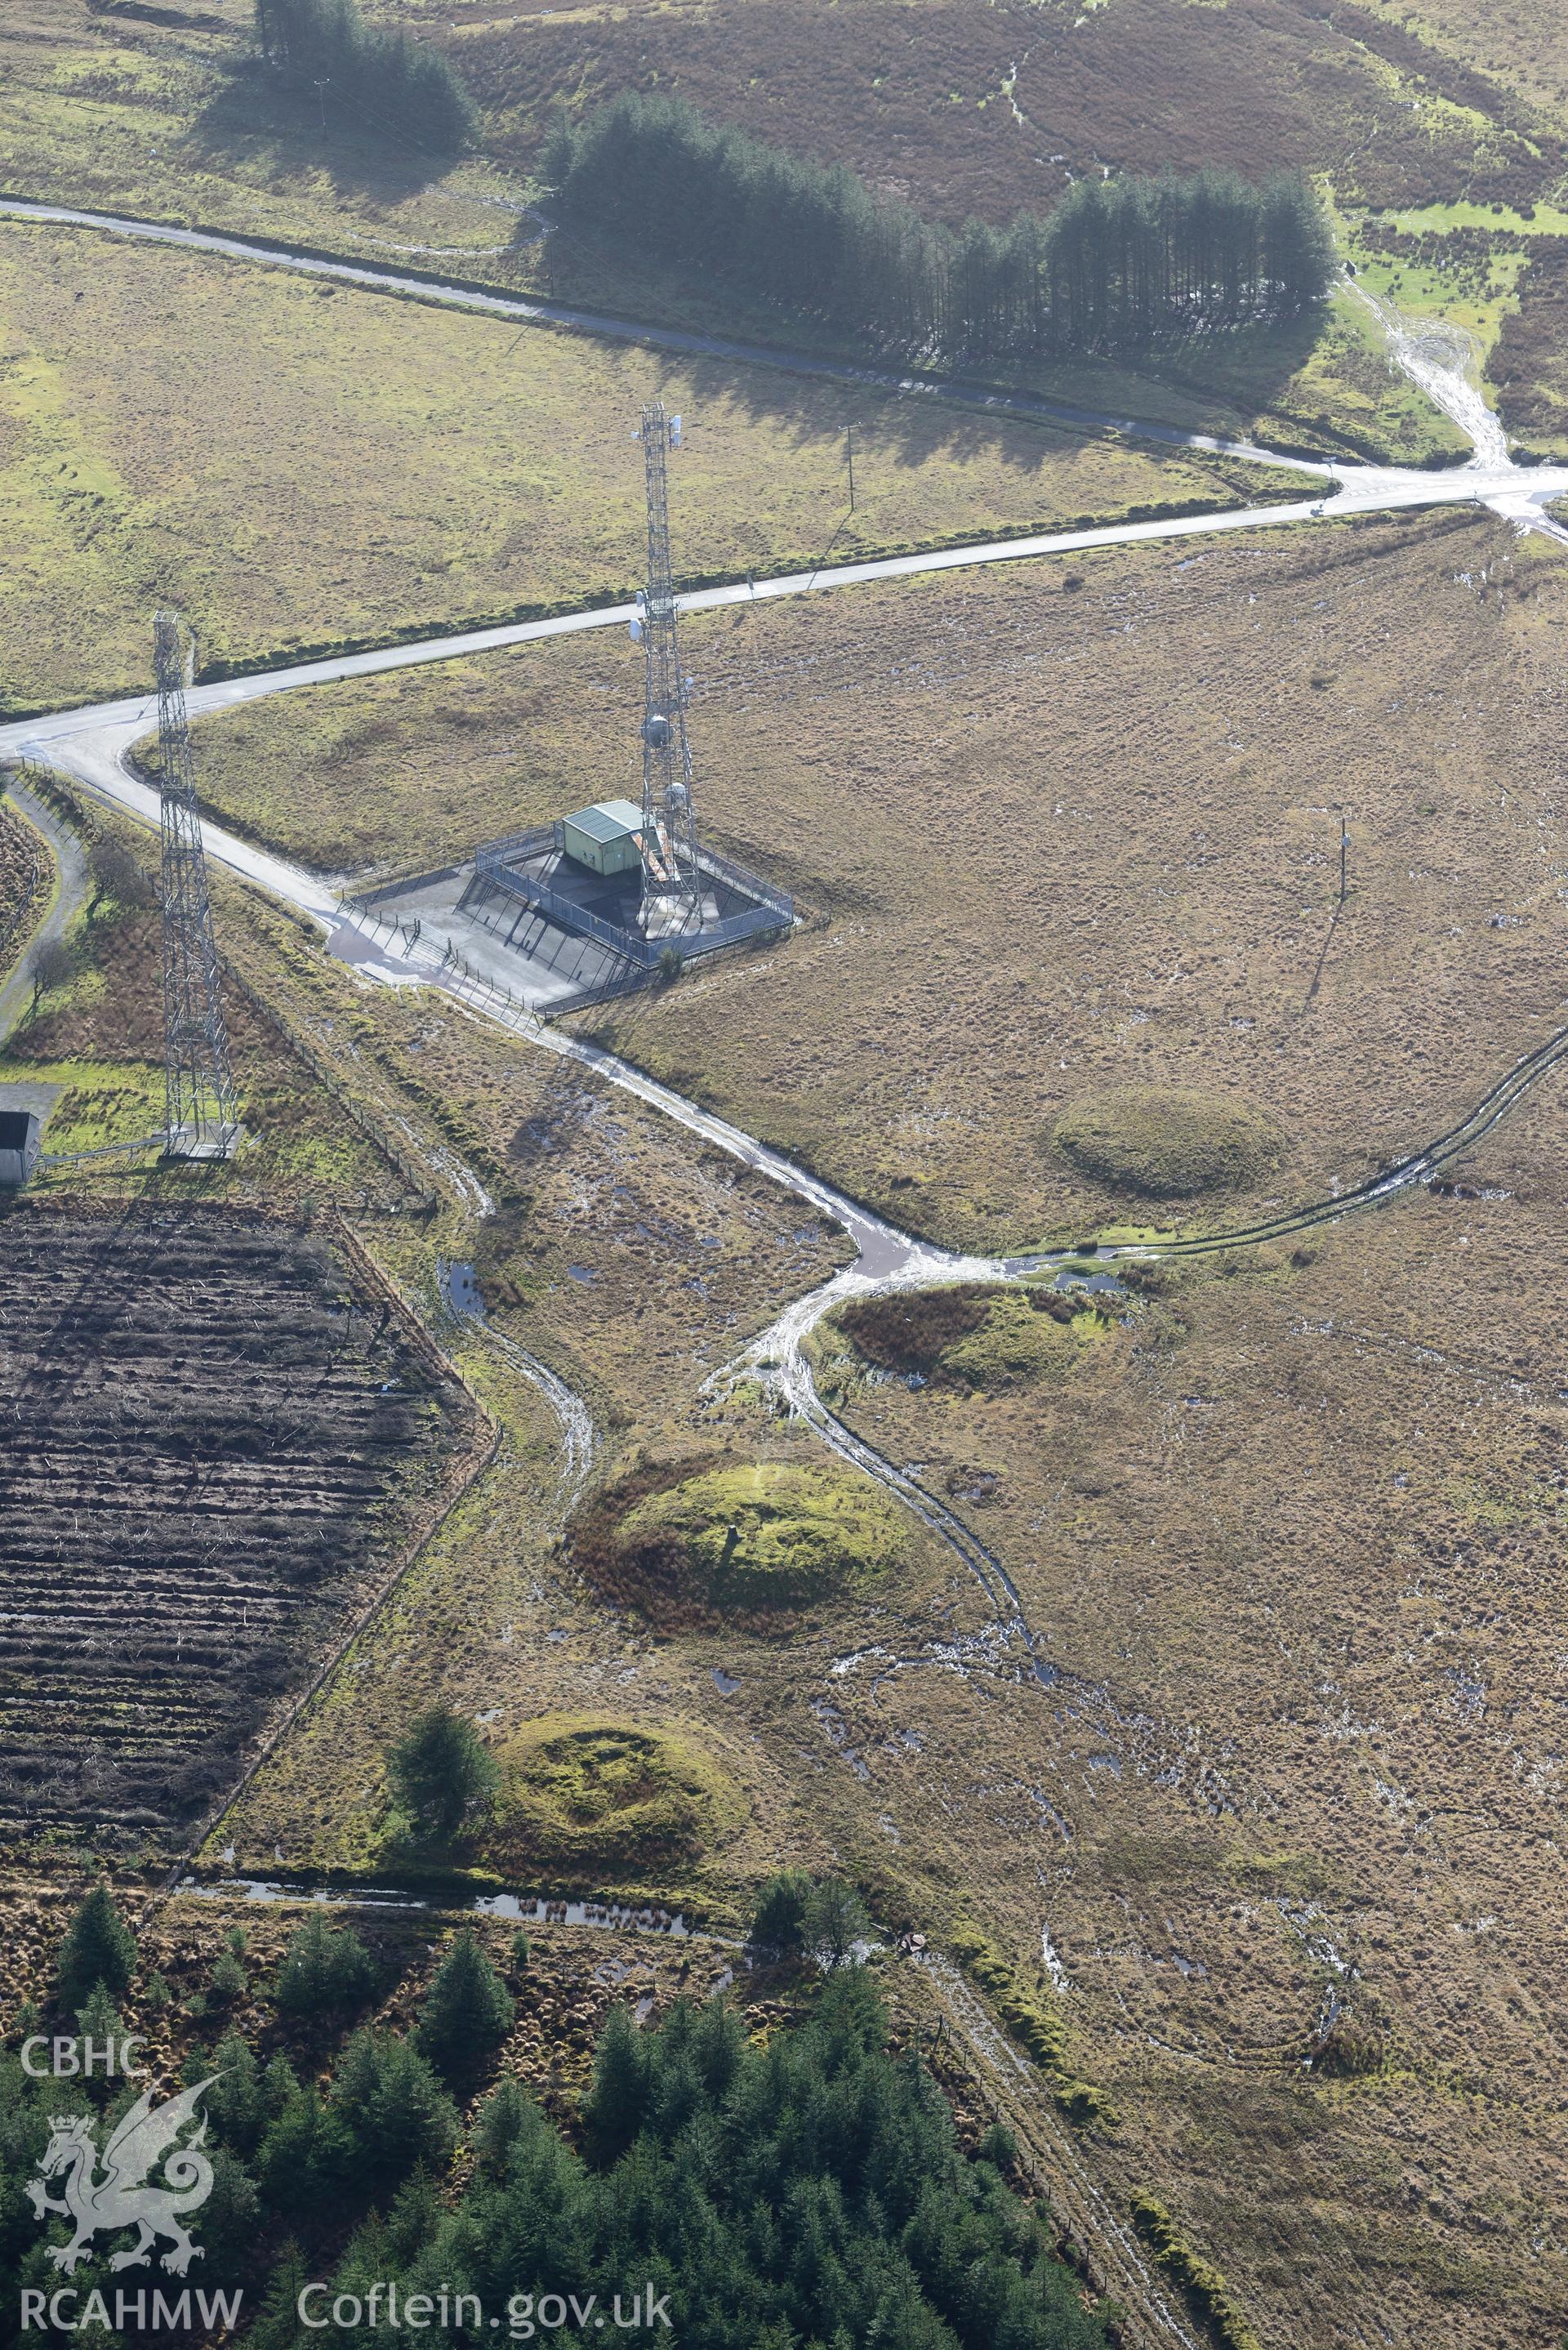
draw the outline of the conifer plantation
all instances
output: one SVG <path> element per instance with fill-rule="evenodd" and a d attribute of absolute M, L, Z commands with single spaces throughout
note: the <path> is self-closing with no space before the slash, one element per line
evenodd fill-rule
<path fill-rule="evenodd" d="M 1078 182 L 1047 218 L 1023 212 L 1003 229 L 972 220 L 957 231 L 927 221 L 909 207 L 880 201 L 850 172 L 802 158 L 709 120 L 684 101 L 629 93 L 597 109 L 579 127 L 560 117 L 546 145 L 542 167 L 562 220 L 619 237 L 651 258 L 712 276 L 778 307 L 922 359 L 968 362 L 1134 348 L 1175 335 L 1297 315 L 1325 294 L 1333 264 L 1329 228 L 1316 196 L 1300 174 L 1280 174 L 1254 186 L 1230 171 Z"/>
<path fill-rule="evenodd" d="M 257 2350 L 401 2338 L 368 2320 L 326 2322 L 329 2308 L 396 2282 L 400 2296 L 452 2297 L 421 2334 L 437 2350 L 488 2340 L 497 2314 L 553 2341 L 549 2298 L 572 2293 L 608 2317 L 617 2297 L 663 2296 L 669 2318 L 653 2330 L 688 2350 L 1106 2350 L 1109 2306 L 1086 2307 L 1078 2276 L 1059 2259 L 1051 2212 L 1022 2196 L 1015 2144 L 996 2126 L 966 2154 L 945 2096 L 916 2052 L 889 2048 L 888 2009 L 869 1970 L 848 1965 L 805 1978 L 790 2020 L 749 2039 L 745 2014 L 727 1998 L 676 1999 L 660 2022 L 639 2029 L 625 2004 L 608 2010 L 586 2092 L 552 2115 L 501 2057 L 515 2007 L 475 1934 L 457 1933 L 430 1983 L 411 2037 L 375 2022 L 284 2049 L 257 2017 L 191 2043 L 181 2069 L 186 2085 L 201 2085 L 214 2189 L 202 2212 L 201 2285 L 244 2294 L 245 2339 Z M 140 2084 L 31 2077 L 14 2048 L 0 2048 L 0 2259 L 25 2287 L 58 2283 L 47 2235 L 26 2213 L 26 2189 L 58 2116 L 118 2119 Z M 369 1963 L 353 1934 L 327 1930 L 313 1912 L 296 1933 L 271 1993 L 297 2034 L 303 2009 L 281 1997 L 291 1971 L 336 1994 L 348 1960 Z M 119 1971 L 136 1950 L 96 1895 L 74 1919 L 67 1951 Z M 79 2293 L 115 2292 L 110 2238 L 72 2276 Z M 317 2308 L 300 2314 L 300 2288 L 315 2280 Z"/>
<path fill-rule="evenodd" d="M 460 78 L 439 51 L 410 41 L 402 32 L 390 33 L 367 26 L 354 0 L 254 0 L 256 36 L 264 56 L 291 78 L 311 103 L 316 85 L 331 88 L 335 101 L 366 119 L 370 128 L 403 135 L 433 152 L 449 153 L 470 142 L 476 124 L 472 105 Z"/>
<path fill-rule="evenodd" d="M 441 2199 L 418 2169 L 439 2144 L 444 2106 L 429 2078 L 380 2106 L 379 2207 L 329 2270 L 315 2260 L 309 2272 L 332 2280 L 321 2305 L 395 2279 L 401 2293 L 472 2293 L 488 2313 L 570 2292 L 608 2312 L 615 2293 L 669 2294 L 670 2339 L 688 2350 L 789 2350 L 789 2345 L 885 2345 L 917 2350 L 1104 2350 L 1105 2319 L 1085 2312 L 1075 2277 L 1054 2259 L 1049 2231 L 1002 2176 L 1012 2147 L 994 2131 L 973 2160 L 959 2149 L 948 2105 L 918 2058 L 888 2052 L 886 2012 L 873 1982 L 857 1969 L 829 1981 L 807 2020 L 754 2047 L 728 2002 L 677 2002 L 661 2026 L 639 2032 L 618 2008 L 602 2033 L 578 2153 L 515 2081 L 502 2081 L 475 2119 L 475 2175 L 455 2202 Z M 299 2271 L 284 2260 L 253 2339 L 260 2350 L 355 2338 L 352 2332 L 307 2332 L 296 2315 Z M 344 2073 L 366 2071 L 368 2034 L 344 2058 Z M 431 2345 L 473 2337 L 436 2324 L 424 2335 Z M 376 2103 L 357 2088 L 351 2124 Z M 333 2106 L 354 2105 L 336 2085 Z"/>

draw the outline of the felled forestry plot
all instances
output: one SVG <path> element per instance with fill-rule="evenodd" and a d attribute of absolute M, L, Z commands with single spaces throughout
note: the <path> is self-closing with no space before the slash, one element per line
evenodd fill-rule
<path fill-rule="evenodd" d="M 231 1212 L 132 1208 L 104 1215 L 16 1211 L 0 1220 L 0 1833 L 78 1824 L 157 1835 L 194 1814 L 233 1773 L 235 1748 L 367 1592 L 437 1470 L 452 1402 L 405 1345 L 389 1306 L 357 1292 L 329 1249 L 296 1229 Z"/>

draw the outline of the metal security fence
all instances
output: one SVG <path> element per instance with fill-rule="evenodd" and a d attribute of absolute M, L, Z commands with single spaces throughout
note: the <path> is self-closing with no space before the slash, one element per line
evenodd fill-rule
<path fill-rule="evenodd" d="M 727 889 L 752 900 L 743 910 L 696 931 L 651 940 L 603 920 L 524 869 L 526 861 L 561 846 L 563 827 L 558 823 L 482 845 L 475 852 L 475 871 L 489 884 L 524 901 L 562 929 L 591 939 L 647 971 L 657 968 L 669 949 L 686 961 L 753 938 L 776 933 L 794 924 L 794 899 L 732 861 L 704 847 L 697 853 L 701 868 Z"/>

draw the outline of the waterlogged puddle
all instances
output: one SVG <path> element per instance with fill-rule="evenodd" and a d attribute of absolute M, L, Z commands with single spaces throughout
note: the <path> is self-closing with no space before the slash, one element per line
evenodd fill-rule
<path fill-rule="evenodd" d="M 721 1696 L 729 1697 L 737 1692 L 742 1687 L 742 1680 L 718 1667 L 712 1669 L 711 1679 Z"/>
<path fill-rule="evenodd" d="M 475 1897 L 466 1905 L 476 1914 L 525 1923 L 586 1926 L 612 1930 L 634 1930 L 665 1935 L 674 1939 L 690 1939 L 691 1931 L 681 1915 L 653 1907 L 634 1909 L 618 1905 L 580 1900 L 547 1899 L 528 1895 L 504 1893 Z"/>
<path fill-rule="evenodd" d="M 319 1887 L 244 1877 L 232 1877 L 210 1883 L 185 1877 L 175 1888 L 178 1896 L 201 1899 L 231 1901 L 240 1898 L 250 1903 L 268 1905 L 289 1903 L 333 1907 L 421 1910 L 432 1906 L 427 1898 L 409 1891 L 370 1887 L 351 1888 Z"/>
<path fill-rule="evenodd" d="M 1079 1290 L 1096 1295 L 1112 1295 L 1117 1297 L 1126 1297 L 1128 1294 L 1124 1284 L 1111 1274 L 1096 1272 L 1085 1273 L 1071 1270 L 1065 1267 L 1057 1272 L 1052 1285 L 1060 1293 Z"/>
<path fill-rule="evenodd" d="M 481 1895 L 456 1890 L 439 1896 L 394 1887 L 327 1885 L 234 1877 L 209 1883 L 186 1876 L 175 1889 L 180 1896 L 201 1899 L 369 1909 L 452 1912 L 460 1911 L 521 1923 L 558 1924 L 655 1934 L 679 1939 L 693 1939 L 693 1930 L 681 1915 L 651 1906 L 638 1908 L 582 1899 L 567 1900 L 508 1892 Z"/>
<path fill-rule="evenodd" d="M 1073 1835 L 1072 1825 L 1041 1789 L 1031 1785 L 1026 1791 L 1030 1800 L 1039 1813 L 1043 1821 L 1057 1833 L 1064 1844 L 1071 1843 Z"/>
<path fill-rule="evenodd" d="M 944 1640 L 932 1640 L 915 1652 L 902 1655 L 878 1644 L 834 1659 L 828 1671 L 836 1679 L 857 1672 L 864 1663 L 877 1667 L 871 1684 L 873 1695 L 884 1681 L 899 1672 L 929 1665 L 957 1672 L 965 1679 L 974 1679 L 977 1669 L 996 1672 L 1007 1664 L 1016 1664 L 1012 1626 L 993 1626 L 982 1633 L 959 1636 Z M 1036 1678 L 1047 1686 L 1059 1678 L 1055 1668 L 1033 1660 Z"/>
<path fill-rule="evenodd" d="M 848 1727 L 841 1715 L 825 1700 L 819 1699 L 812 1701 L 811 1711 L 836 1752 L 847 1762 L 857 1777 L 863 1782 L 870 1782 L 871 1773 L 862 1755 L 850 1742 Z"/>
<path fill-rule="evenodd" d="M 462 1261 L 447 1261 L 439 1257 L 436 1261 L 437 1283 L 443 1304 L 457 1316 L 481 1323 L 485 1319 L 485 1305 L 472 1263 Z"/>
<path fill-rule="evenodd" d="M 1054 1945 L 1048 1926 L 1043 1926 L 1041 1935 L 1042 1964 L 1054 1990 L 1062 1997 L 1071 1992 L 1072 1984 L 1064 1966 Z"/>

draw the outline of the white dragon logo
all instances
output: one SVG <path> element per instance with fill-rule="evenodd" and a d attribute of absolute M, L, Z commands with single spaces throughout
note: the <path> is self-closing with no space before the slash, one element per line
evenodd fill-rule
<path fill-rule="evenodd" d="M 120 2120 L 103 2152 L 103 2176 L 96 2177 L 99 2155 L 89 2117 L 53 2117 L 50 2138 L 39 2164 L 41 2178 L 30 2182 L 27 2190 L 37 2219 L 55 2212 L 72 2220 L 77 2233 L 67 2245 L 48 2247 L 48 2258 L 68 2275 L 88 2255 L 95 2234 L 134 2226 L 139 2230 L 137 2243 L 109 2259 L 111 2271 L 148 2264 L 155 2240 L 166 2236 L 173 2247 L 161 2260 L 163 2269 L 182 2275 L 192 2258 L 203 2257 L 202 2246 L 194 2245 L 178 2215 L 199 2209 L 212 2191 L 214 2172 L 206 2157 L 197 2151 L 207 2134 L 204 2116 L 190 2147 L 175 2147 L 181 2132 L 197 2116 L 197 2103 L 215 2074 L 154 2108 L 150 2088 Z M 67 2173 L 63 2201 L 51 2199 L 41 2182 Z M 147 2185 L 148 2177 L 163 2157 L 164 2187 Z"/>

